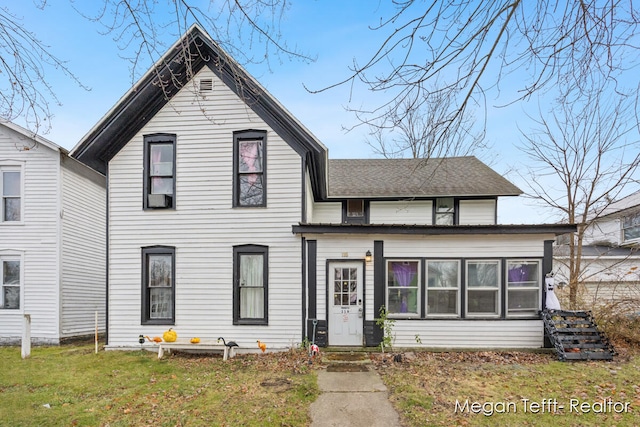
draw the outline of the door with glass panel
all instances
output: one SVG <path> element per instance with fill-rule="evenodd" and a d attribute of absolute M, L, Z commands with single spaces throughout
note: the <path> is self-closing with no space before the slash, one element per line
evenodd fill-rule
<path fill-rule="evenodd" d="M 329 345 L 336 346 L 363 346 L 363 322 L 364 318 L 363 289 L 363 264 L 359 262 L 334 262 L 329 264 L 328 275 L 328 282 L 329 302 L 328 311 L 329 323 L 328 327 Z"/>

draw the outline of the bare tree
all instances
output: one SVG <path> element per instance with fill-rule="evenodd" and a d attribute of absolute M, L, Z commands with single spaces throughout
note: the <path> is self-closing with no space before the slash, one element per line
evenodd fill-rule
<path fill-rule="evenodd" d="M 629 184 L 637 183 L 640 160 L 640 139 L 632 107 L 634 99 L 627 96 L 604 96 L 602 91 L 591 91 L 585 98 L 569 103 L 561 103 L 546 115 L 542 113 L 536 121 L 537 129 L 522 133 L 524 141 L 520 148 L 533 162 L 526 177 L 529 188 L 529 196 L 539 200 L 569 223 L 578 225 L 577 232 L 568 239 L 568 249 L 567 262 L 570 306 L 576 306 L 579 285 L 585 271 L 582 253 L 585 234 L 591 225 L 614 200 L 627 189 Z"/>
<path fill-rule="evenodd" d="M 295 58 L 309 61 L 311 58 L 290 47 L 280 37 L 280 21 L 290 5 L 287 0 L 230 0 L 203 2 L 184 0 L 170 0 L 166 3 L 148 0 L 104 0 L 100 2 L 82 2 L 69 0 L 77 12 L 87 19 L 96 23 L 104 34 L 112 37 L 122 52 L 121 56 L 129 62 L 132 83 L 145 73 L 151 64 L 155 64 L 156 83 L 169 92 L 183 81 L 179 76 L 163 74 L 160 70 L 173 69 L 158 61 L 176 39 L 184 34 L 193 23 L 199 23 L 229 55 L 242 65 L 265 62 L 270 66 L 272 61 Z M 50 102 L 59 103 L 55 90 L 48 82 L 48 73 L 61 72 L 84 87 L 63 60 L 54 55 L 55 48 L 42 43 L 32 29 L 25 28 L 22 21 L 5 6 L 0 9 L 0 70 L 6 77 L 1 79 L 0 108 L 0 119 L 11 121 L 23 116 L 33 133 L 47 133 L 51 116 Z M 184 42 L 182 60 L 186 74 L 192 73 L 191 63 L 199 53 Z M 46 0 L 34 0 L 34 7 L 44 10 L 48 5 Z M 236 81 L 240 86 L 246 82 Z M 167 3 L 171 12 L 167 14 Z"/>
<path fill-rule="evenodd" d="M 447 110 L 446 121 L 454 127 L 460 116 L 478 107 L 486 107 L 487 91 L 496 89 L 499 97 L 504 89 L 501 84 L 510 73 L 524 69 L 530 74 L 528 79 L 516 82 L 517 90 L 498 102 L 503 105 L 528 98 L 534 93 L 552 88 L 557 84 L 572 85 L 579 90 L 590 90 L 596 80 L 615 81 L 624 72 L 638 65 L 640 11 L 632 0 L 624 2 L 602 2 L 595 0 L 569 0 L 565 2 L 546 0 L 527 2 L 520 0 L 491 0 L 483 1 L 455 0 L 440 1 L 393 0 L 394 14 L 383 16 L 371 30 L 387 35 L 380 46 L 362 61 L 355 59 L 349 73 L 344 79 L 316 91 L 324 91 L 340 85 L 361 83 L 382 96 L 382 101 L 367 108 L 354 109 L 363 124 L 375 125 L 390 112 L 400 110 L 408 99 L 417 110 L 429 98 L 421 95 L 427 91 L 427 82 L 440 81 L 439 91 L 443 93 L 461 93 L 460 99 Z"/>
<path fill-rule="evenodd" d="M 398 109 L 392 109 L 386 112 L 380 121 L 370 126 L 371 132 L 371 138 L 366 141 L 376 153 L 388 158 L 399 158 L 406 157 L 426 159 L 436 157 L 469 155 L 482 148 L 486 148 L 483 131 L 474 132 L 473 126 L 475 122 L 471 116 L 458 116 L 456 123 L 452 125 L 447 118 L 447 112 L 452 103 L 451 97 L 442 92 L 436 91 L 431 94 L 425 94 L 429 99 L 414 102 L 406 98 Z"/>
<path fill-rule="evenodd" d="M 21 24 L 21 18 L 11 13 L 7 7 L 1 7 L 0 15 L 0 119 L 10 121 L 14 120 L 18 117 L 23 117 L 32 131 L 36 133 L 45 133 L 49 131 L 51 114 L 50 103 L 60 104 L 54 89 L 48 82 L 48 73 L 61 72 L 81 86 L 80 82 L 63 60 L 50 53 L 50 46 L 45 44 Z"/>

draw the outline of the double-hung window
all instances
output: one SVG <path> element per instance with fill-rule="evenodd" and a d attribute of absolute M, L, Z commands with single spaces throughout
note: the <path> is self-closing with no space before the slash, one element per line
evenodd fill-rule
<path fill-rule="evenodd" d="M 623 242 L 635 241 L 640 239 L 640 212 L 639 212 L 632 215 L 626 216 L 623 219 L 622 225 L 623 229 Z"/>
<path fill-rule="evenodd" d="M 143 266 L 142 275 L 142 324 L 174 324 L 175 318 L 175 248 L 162 246 L 148 247 L 142 249 L 142 262 Z"/>
<path fill-rule="evenodd" d="M 257 245 L 242 245 L 234 247 L 234 280 L 233 299 L 234 311 L 233 315 L 234 324 L 249 324 L 264 325 L 268 324 L 268 247 Z"/>
<path fill-rule="evenodd" d="M 466 263 L 466 287 L 467 315 L 471 317 L 474 316 L 496 316 L 500 315 L 500 261 L 496 260 L 471 260 Z"/>
<path fill-rule="evenodd" d="M 263 207 L 267 205 L 266 184 L 266 131 L 255 131 L 242 131 L 234 133 L 234 160 L 233 164 L 234 170 L 234 199 L 233 203 L 234 207 Z"/>
<path fill-rule="evenodd" d="M 0 298 L 0 309 L 20 309 L 20 304 L 21 274 L 21 263 L 19 258 L 15 257 L 2 257 L 0 260 L 0 283 L 2 287 Z"/>
<path fill-rule="evenodd" d="M 0 166 L 0 194 L 1 198 L 0 215 L 1 222 L 19 222 L 22 218 L 22 179 L 21 168 L 18 166 Z"/>
<path fill-rule="evenodd" d="M 387 313 L 392 316 L 401 317 L 418 317 L 420 314 L 419 308 L 420 292 L 420 262 L 416 260 L 392 260 L 387 262 L 387 286 L 386 305 Z"/>
<path fill-rule="evenodd" d="M 144 209 L 175 208 L 176 172 L 176 136 L 169 134 L 144 135 L 144 196 L 143 205 Z"/>
<path fill-rule="evenodd" d="M 427 316 L 455 316 L 459 315 L 460 264 L 458 260 L 428 260 L 426 269 L 427 273 L 427 284 L 426 288 L 427 298 L 427 308 L 426 312 Z"/>
<path fill-rule="evenodd" d="M 540 308 L 540 296 L 539 292 L 541 287 L 541 269 L 540 262 L 535 260 L 509 260 L 507 263 L 507 314 L 510 316 L 520 316 L 535 315 Z"/>
<path fill-rule="evenodd" d="M 453 198 L 436 198 L 434 217 L 435 215 L 435 225 L 454 225 L 455 221 L 455 207 Z"/>

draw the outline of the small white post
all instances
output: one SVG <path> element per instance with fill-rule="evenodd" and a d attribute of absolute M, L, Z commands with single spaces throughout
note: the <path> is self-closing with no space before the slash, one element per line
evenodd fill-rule
<path fill-rule="evenodd" d="M 95 352 L 97 355 L 98 351 L 98 311 L 95 311 Z"/>
<path fill-rule="evenodd" d="M 23 359 L 30 357 L 31 349 L 31 318 L 30 314 L 24 314 L 23 327 L 22 339 L 21 348 L 21 355 Z"/>

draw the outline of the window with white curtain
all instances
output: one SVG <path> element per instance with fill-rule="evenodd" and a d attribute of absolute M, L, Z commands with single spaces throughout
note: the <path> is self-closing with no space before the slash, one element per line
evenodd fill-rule
<path fill-rule="evenodd" d="M 268 306 L 267 302 L 268 296 L 268 247 L 257 245 L 244 245 L 234 247 L 234 324 L 268 324 Z"/>
<path fill-rule="evenodd" d="M 174 324 L 175 320 L 174 312 L 175 304 L 175 248 L 162 246 L 148 247 L 142 249 L 143 268 L 142 275 L 142 324 Z"/>

